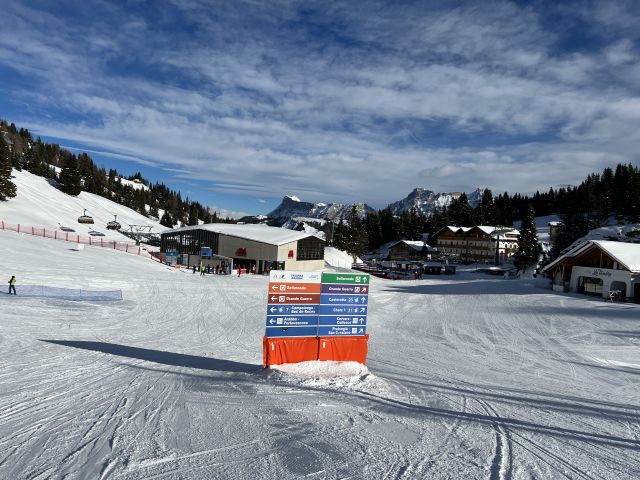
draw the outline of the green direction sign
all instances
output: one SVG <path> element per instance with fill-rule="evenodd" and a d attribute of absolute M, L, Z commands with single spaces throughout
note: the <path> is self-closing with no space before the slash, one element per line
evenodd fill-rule
<path fill-rule="evenodd" d="M 345 284 L 358 284 L 369 285 L 369 275 L 367 274 L 336 273 L 322 273 L 322 283 Z"/>

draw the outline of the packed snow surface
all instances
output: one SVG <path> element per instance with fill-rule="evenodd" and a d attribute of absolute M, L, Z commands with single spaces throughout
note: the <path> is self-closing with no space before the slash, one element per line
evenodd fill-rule
<path fill-rule="evenodd" d="M 542 279 L 507 280 L 462 269 L 454 276 L 397 281 L 372 278 L 368 320 L 369 352 L 367 365 L 314 363 L 263 369 L 261 365 L 268 279 L 262 276 L 200 276 L 115 250 L 91 248 L 73 252 L 65 243 L 0 230 L 0 246 L 3 253 L 0 279 L 16 275 L 18 296 L 0 295 L 0 478 L 5 479 L 339 479 L 413 479 L 422 478 L 473 479 L 631 479 L 640 478 L 640 307 L 634 304 L 612 303 L 577 295 L 552 293 Z M 100 290 L 122 289 L 124 301 L 100 303 L 20 297 L 20 287 L 27 284 Z"/>

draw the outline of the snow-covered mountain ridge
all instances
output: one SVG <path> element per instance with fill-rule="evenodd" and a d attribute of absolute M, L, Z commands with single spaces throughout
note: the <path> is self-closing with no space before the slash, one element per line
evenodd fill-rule
<path fill-rule="evenodd" d="M 338 221 L 341 216 L 347 218 L 354 204 L 356 209 L 361 217 L 374 210 L 365 203 L 346 204 L 334 203 L 329 204 L 305 202 L 294 196 L 285 196 L 279 206 L 267 215 L 278 223 L 283 224 L 292 219 L 300 217 L 304 218 L 308 221 L 313 219 L 334 221 Z"/>
<path fill-rule="evenodd" d="M 316 203 L 306 202 L 293 195 L 286 195 L 278 207 L 266 215 L 283 225 L 291 221 L 317 219 L 321 224 L 325 221 L 338 221 L 342 215 L 347 218 L 353 204 L 361 217 L 374 210 L 365 203 L 346 204 L 334 203 Z M 393 214 L 398 215 L 409 211 L 413 208 L 425 215 L 431 215 L 439 209 L 446 207 L 461 196 L 463 192 L 438 193 L 422 188 L 415 188 L 404 198 L 388 205 Z M 475 208 L 479 203 L 484 192 L 483 188 L 479 188 L 467 194 L 470 205 Z"/>
<path fill-rule="evenodd" d="M 437 209 L 441 209 L 448 206 L 462 195 L 462 192 L 437 193 L 423 188 L 415 188 L 408 196 L 403 199 L 389 205 L 393 214 L 396 215 L 409 211 L 414 208 L 419 212 L 427 216 L 435 213 Z M 470 205 L 475 208 L 479 203 L 484 192 L 484 189 L 478 188 L 472 192 L 466 194 Z"/>

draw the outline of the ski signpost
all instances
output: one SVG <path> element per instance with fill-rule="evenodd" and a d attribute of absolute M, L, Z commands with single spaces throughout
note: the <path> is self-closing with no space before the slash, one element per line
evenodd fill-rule
<path fill-rule="evenodd" d="M 313 360 L 356 361 L 364 364 L 366 359 L 368 336 L 366 332 L 370 275 L 358 273 L 332 273 L 279 271 L 275 270 L 270 272 L 267 303 L 265 339 L 263 340 L 264 366 Z"/>
<path fill-rule="evenodd" d="M 318 306 L 321 288 L 321 273 L 315 272 L 271 271 L 267 306 L 266 337 L 317 336 Z"/>
<path fill-rule="evenodd" d="M 322 273 L 322 279 L 319 311 L 318 336 L 344 336 L 365 335 L 368 303 L 369 283 L 370 276 L 365 274 Z"/>

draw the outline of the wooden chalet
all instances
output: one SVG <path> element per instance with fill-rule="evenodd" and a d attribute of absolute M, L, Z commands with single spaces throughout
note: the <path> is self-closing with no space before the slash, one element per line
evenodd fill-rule
<path fill-rule="evenodd" d="M 640 304 L 640 244 L 635 244 L 623 242 L 592 240 L 580 244 L 570 249 L 563 255 L 542 269 L 542 272 L 552 278 L 553 289 L 557 291 L 569 291 L 610 298 L 630 299 Z"/>

